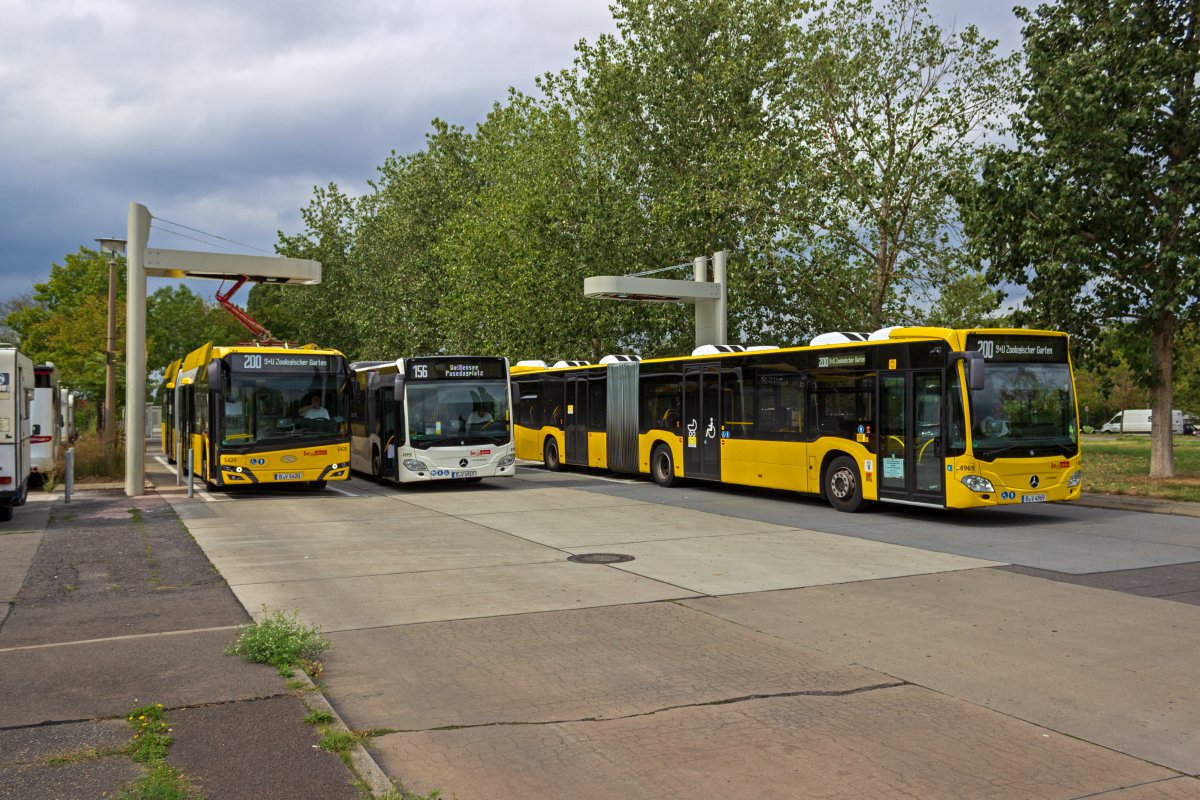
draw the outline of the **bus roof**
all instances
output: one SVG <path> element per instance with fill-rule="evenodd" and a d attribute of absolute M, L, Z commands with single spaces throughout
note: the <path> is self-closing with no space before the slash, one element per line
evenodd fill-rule
<path fill-rule="evenodd" d="M 816 345 L 799 345 L 782 347 L 768 351 L 756 350 L 700 355 L 689 355 L 667 356 L 645 359 L 640 363 L 645 364 L 683 360 L 709 361 L 713 359 L 737 359 L 751 355 L 761 355 L 767 352 L 780 352 L 784 353 L 836 349 L 845 349 L 883 345 L 900 340 L 907 341 L 947 341 L 956 352 L 965 349 L 967 336 L 975 334 L 1042 336 L 1068 338 L 1068 334 L 1060 331 L 1016 328 L 970 328 L 956 329 L 927 326 L 906 326 L 885 329 L 886 335 L 867 340 Z M 546 367 L 517 365 L 510 369 L 511 374 L 516 375 L 527 373 L 582 371 L 593 369 L 603 369 L 607 365 L 594 364 L 583 366 Z"/>

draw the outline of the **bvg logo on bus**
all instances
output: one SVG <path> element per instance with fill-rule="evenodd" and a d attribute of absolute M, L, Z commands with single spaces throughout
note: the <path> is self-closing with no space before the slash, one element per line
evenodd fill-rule
<path fill-rule="evenodd" d="M 307 450 L 303 451 L 303 455 L 306 457 L 315 456 L 327 455 L 328 451 L 325 449 L 319 449 L 311 451 Z"/>

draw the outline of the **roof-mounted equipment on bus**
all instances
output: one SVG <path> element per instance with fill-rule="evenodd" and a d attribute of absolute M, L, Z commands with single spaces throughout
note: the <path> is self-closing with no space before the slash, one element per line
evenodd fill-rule
<path fill-rule="evenodd" d="M 810 346 L 815 346 L 833 344 L 840 344 L 867 341 L 869 337 L 869 333 L 857 332 L 849 332 L 835 331 L 821 334 L 814 337 L 810 342 Z"/>
<path fill-rule="evenodd" d="M 539 368 L 543 369 L 547 368 L 547 364 L 544 360 L 536 359 L 530 359 L 528 360 L 521 360 L 516 363 L 515 367 L 520 367 Z"/>
<path fill-rule="evenodd" d="M 692 356 L 711 355 L 740 352 L 743 352 L 747 349 L 741 345 L 719 344 L 706 344 L 695 348 L 692 352 Z"/>
<path fill-rule="evenodd" d="M 780 348 L 776 345 L 749 345 L 745 348 L 747 352 L 773 350 Z"/>
<path fill-rule="evenodd" d="M 600 359 L 599 364 L 629 363 L 641 361 L 641 357 L 637 355 L 617 354 L 609 354 Z"/>
<path fill-rule="evenodd" d="M 587 366 L 591 364 L 591 362 L 587 360 L 558 360 L 553 365 L 554 368 L 571 367 Z"/>

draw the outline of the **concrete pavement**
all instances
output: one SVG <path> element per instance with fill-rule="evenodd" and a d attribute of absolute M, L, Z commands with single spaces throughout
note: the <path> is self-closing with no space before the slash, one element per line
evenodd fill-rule
<path fill-rule="evenodd" d="M 517 479 L 462 486 L 383 488 L 357 480 L 317 495 L 258 492 L 173 504 L 248 609 L 294 609 L 331 633 L 327 692 L 351 727 L 371 729 L 378 761 L 408 788 L 462 797 L 608 797 L 681 798 L 751 792 L 757 797 L 1200 798 L 1196 759 L 1200 721 L 1193 686 L 1197 608 L 1008 572 L 1017 563 L 1084 577 L 1097 567 L 1156 567 L 1200 561 L 1200 532 L 1182 522 L 1147 526 L 1140 513 L 1050 506 L 1020 514 L 940 515 L 885 511 L 841 516 L 795 498 L 688 487 L 676 493 L 646 484 L 524 470 Z M 611 565 L 573 564 L 568 555 L 599 550 L 635 556 Z"/>
<path fill-rule="evenodd" d="M 351 775 L 335 755 L 315 748 L 317 735 L 303 720 L 307 708 L 273 669 L 223 654 L 247 614 L 164 501 L 156 495 L 127 499 L 122 491 L 80 489 L 68 507 L 61 496 L 36 495 L 0 533 L 1 588 L 12 609 L 0 623 L 0 799 L 112 797 L 146 771 L 125 754 L 134 734 L 125 717 L 133 708 L 162 702 L 175 742 L 168 751 L 167 763 L 183 771 L 210 798 L 358 798 Z"/>

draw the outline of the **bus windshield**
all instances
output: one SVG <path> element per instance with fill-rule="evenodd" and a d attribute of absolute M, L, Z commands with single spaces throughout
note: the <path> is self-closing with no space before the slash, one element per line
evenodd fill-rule
<path fill-rule="evenodd" d="M 1006 456 L 1075 455 L 1078 451 L 1078 430 L 1070 370 L 1066 363 L 993 363 L 987 365 L 985 389 L 971 391 L 970 399 L 974 455 L 988 462 Z"/>
<path fill-rule="evenodd" d="M 410 383 L 407 388 L 407 416 L 410 441 L 414 447 L 424 449 L 437 445 L 503 444 L 510 441 L 509 411 L 507 385 L 501 380 L 465 383 L 461 380 L 440 382 Z"/>
<path fill-rule="evenodd" d="M 288 447 L 304 446 L 308 442 L 318 443 L 347 434 L 347 406 L 346 377 L 340 372 L 322 370 L 279 372 L 256 370 L 252 372 L 235 371 L 230 376 L 230 385 L 224 396 L 224 419 L 222 445 L 236 445 L 274 443 Z"/>

